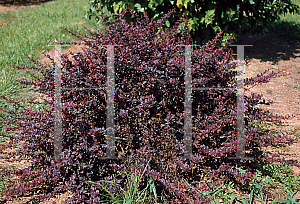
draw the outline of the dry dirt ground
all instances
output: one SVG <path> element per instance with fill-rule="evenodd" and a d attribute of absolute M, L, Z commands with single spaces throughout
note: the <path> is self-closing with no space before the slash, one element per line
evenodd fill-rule
<path fill-rule="evenodd" d="M 291 115 L 299 115 L 291 119 L 284 121 L 281 127 L 282 130 L 295 130 L 295 128 L 300 128 L 300 44 L 299 40 L 294 41 L 280 37 L 268 31 L 264 37 L 255 37 L 251 39 L 244 36 L 240 38 L 236 44 L 241 44 L 254 45 L 251 47 L 245 47 L 245 54 L 250 60 L 249 66 L 246 69 L 246 77 L 253 77 L 267 69 L 275 72 L 283 69 L 288 68 L 285 73 L 290 74 L 288 75 L 272 79 L 269 83 L 263 84 L 252 88 L 250 91 L 256 93 L 263 94 L 264 98 L 272 100 L 275 103 L 268 105 L 262 105 L 258 106 L 273 113 L 284 116 Z M 289 151 L 286 152 L 285 159 L 300 160 L 300 140 L 291 146 Z M 299 174 L 299 168 L 294 167 L 295 174 Z M 269 148 L 268 148 L 271 152 L 275 152 Z M 299 129 L 298 133 L 300 133 Z"/>
<path fill-rule="evenodd" d="M 290 75 L 273 79 L 269 83 L 260 85 L 251 89 L 251 92 L 263 94 L 264 98 L 274 101 L 274 104 L 261 106 L 262 109 L 268 110 L 279 115 L 292 115 L 300 114 L 300 44 L 299 40 L 291 40 L 280 37 L 268 31 L 264 37 L 255 36 L 251 37 L 247 36 L 240 36 L 235 44 L 243 45 L 247 44 L 253 47 L 245 47 L 245 57 L 251 61 L 246 68 L 246 77 L 253 77 L 267 69 L 275 71 L 290 67 L 285 73 L 290 73 Z M 13 204 L 38 203 L 49 204 L 53 201 L 60 203 L 73 195 L 69 192 L 66 192 L 49 201 L 38 202 L 30 195 L 15 199 L 6 203 Z M 299 160 L 300 156 L 300 140 L 291 145 L 288 151 L 285 151 L 285 158 L 288 159 Z M 295 128 L 300 128 L 300 115 L 284 122 L 280 127 L 284 130 L 295 130 Z M 0 0 L 0 13 L 11 11 L 17 11 L 28 6 L 37 6 L 39 4 L 10 6 L 3 6 Z M 1 159 L 0 165 L 8 169 L 19 169 L 27 167 L 29 164 L 24 161 L 24 162 L 9 164 L 2 160 Z M 70 49 L 74 53 L 81 51 L 81 47 L 74 46 L 62 51 L 62 53 L 69 53 Z M 50 62 L 42 54 L 40 58 L 42 63 Z M 278 149 L 269 148 L 264 151 L 277 152 Z M 295 174 L 299 174 L 299 168 L 293 168 Z M 13 182 L 16 178 L 13 174 L 10 182 Z M 54 56 L 54 51 L 49 51 L 50 56 Z M 300 194 L 297 198 L 300 199 Z M 286 150 L 280 148 L 279 150 Z M 236 52 L 233 47 L 234 53 Z"/>

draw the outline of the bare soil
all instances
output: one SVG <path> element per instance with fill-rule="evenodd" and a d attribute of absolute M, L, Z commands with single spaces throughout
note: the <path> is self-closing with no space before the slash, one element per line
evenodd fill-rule
<path fill-rule="evenodd" d="M 283 131 L 291 132 L 300 127 L 300 45 L 299 40 L 292 40 L 281 37 L 271 32 L 266 32 L 266 36 L 255 36 L 251 38 L 248 36 L 240 36 L 236 44 L 241 45 L 254 45 L 251 47 L 245 47 L 245 57 L 250 60 L 249 66 L 246 66 L 245 70 L 246 78 L 254 77 L 268 69 L 274 72 L 288 68 L 284 73 L 289 75 L 272 79 L 269 83 L 262 84 L 253 88 L 246 94 L 255 93 L 262 94 L 266 100 L 270 100 L 274 102 L 269 105 L 257 105 L 261 108 L 282 116 L 294 115 L 295 117 L 287 120 L 283 120 L 281 125 L 276 127 Z M 300 139 L 287 148 L 277 148 L 267 147 L 264 151 L 272 153 L 280 151 L 284 152 L 283 158 L 290 160 L 300 161 Z M 284 198 L 285 196 L 282 191 L 277 190 L 273 193 L 277 193 L 277 199 L 280 199 L 281 194 Z M 300 169 L 296 167 L 293 167 L 294 175 L 300 175 Z M 300 199 L 300 195 L 298 195 L 296 199 Z M 298 139 L 299 137 L 300 129 L 298 132 Z"/>
<path fill-rule="evenodd" d="M 261 37 L 256 36 L 251 39 L 247 36 L 241 36 L 236 44 L 243 44 L 254 45 L 251 47 L 245 47 L 245 54 L 250 60 L 249 66 L 246 67 L 246 77 L 253 77 L 267 69 L 274 72 L 288 68 L 285 73 L 290 74 L 288 75 L 272 79 L 269 83 L 262 84 L 251 89 L 250 92 L 262 94 L 266 100 L 270 99 L 274 102 L 269 105 L 257 105 L 261 108 L 282 116 L 293 115 L 298 115 L 295 117 L 287 120 L 283 120 L 283 123 L 281 129 L 286 131 L 293 130 L 296 128 L 300 128 L 300 45 L 299 40 L 291 40 L 283 38 L 271 32 L 267 32 L 265 36 Z M 298 160 L 300 159 L 300 141 L 290 146 L 290 150 L 286 152 L 285 159 Z M 295 174 L 299 175 L 299 168 L 294 167 Z M 275 152 L 271 148 L 267 148 L 272 152 Z"/>
<path fill-rule="evenodd" d="M 279 115 L 295 115 L 300 114 L 300 44 L 299 40 L 290 40 L 279 36 L 271 32 L 267 32 L 265 36 L 261 37 L 259 36 L 248 37 L 250 36 L 239 36 L 238 41 L 234 44 L 243 45 L 254 45 L 251 47 L 245 47 L 245 57 L 251 61 L 246 68 L 246 77 L 253 77 L 267 69 L 275 71 L 290 67 L 290 69 L 286 70 L 286 73 L 290 73 L 290 75 L 273 79 L 268 83 L 257 86 L 251 89 L 250 92 L 263 94 L 264 98 L 274 101 L 274 103 L 270 105 L 259 106 L 264 110 L 268 110 Z M 53 201 L 60 203 L 72 196 L 72 192 L 66 192 L 48 201 L 39 202 L 34 199 L 35 195 L 30 195 L 15 199 L 6 203 L 13 204 L 38 203 L 49 204 Z M 282 148 L 276 149 L 272 148 L 268 148 L 264 151 L 274 152 L 279 150 L 281 151 L 285 151 L 284 159 L 290 159 L 299 161 L 300 155 L 300 140 L 291 145 L 288 151 Z M 289 131 L 293 131 L 297 128 L 300 128 L 300 117 L 299 115 L 291 119 L 284 121 L 281 126 L 282 130 Z M 31 164 L 26 161 L 16 162 L 10 164 L 0 159 L 0 165 L 6 169 L 12 172 L 13 169 L 22 169 L 27 167 Z M 0 3 L 0 13 L 4 13 L 8 11 L 17 11 L 32 6 L 37 6 L 40 4 L 24 5 L 12 5 L 8 6 Z M 70 49 L 74 53 L 81 51 L 83 46 L 73 46 L 61 52 L 63 53 L 69 53 Z M 45 64 L 51 62 L 41 54 L 40 57 L 40 61 Z M 16 180 L 16 176 L 11 173 L 10 182 L 11 183 Z M 300 169 L 295 167 L 293 169 L 295 174 L 299 176 Z M 50 56 L 54 56 L 54 51 L 47 52 Z M 37 98 L 43 97 L 32 92 L 32 93 Z M 278 191 L 278 199 L 283 192 Z M 300 193 L 297 198 L 300 199 Z M 236 52 L 233 47 L 234 53 Z"/>

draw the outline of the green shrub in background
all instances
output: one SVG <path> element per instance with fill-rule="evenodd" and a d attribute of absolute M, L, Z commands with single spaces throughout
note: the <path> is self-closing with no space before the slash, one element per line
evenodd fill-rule
<path fill-rule="evenodd" d="M 239 0 L 235 1 L 223 0 L 214 1 L 196 0 L 134 0 L 125 0 L 121 1 L 115 0 L 92 0 L 86 11 L 86 17 L 90 19 L 94 16 L 99 23 L 100 21 L 100 17 L 96 15 L 99 7 L 104 13 L 111 15 L 110 20 L 114 19 L 114 14 L 119 14 L 128 7 L 138 12 L 141 18 L 145 10 L 147 15 L 155 21 L 159 20 L 171 9 L 175 10 L 168 21 L 164 22 L 163 27 L 170 27 L 188 10 L 189 29 L 191 36 L 193 39 L 193 43 L 200 44 L 214 37 L 219 31 L 224 30 L 225 34 L 224 38 L 231 34 L 235 34 L 240 30 L 243 34 L 248 33 L 252 35 L 255 34 L 264 34 L 265 30 L 268 25 L 273 25 L 279 19 L 280 15 L 288 13 L 294 13 L 299 11 L 299 6 L 291 2 L 291 0 Z M 128 12 L 126 13 L 125 18 L 128 23 L 131 21 L 136 22 L 135 17 Z M 179 34 L 182 30 L 178 30 Z M 184 22 L 181 23 L 183 26 Z"/>
<path fill-rule="evenodd" d="M 275 26 L 269 30 L 271 30 L 275 32 L 275 33 L 285 37 L 293 40 L 298 39 L 300 39 L 300 12 L 292 14 L 293 13 L 288 13 L 284 15 L 281 15 L 277 22 L 275 22 Z M 293 0 L 293 4 L 294 3 L 299 6 L 300 6 L 300 0 Z M 299 90 L 299 86 L 293 86 L 295 87 L 290 87 Z"/>

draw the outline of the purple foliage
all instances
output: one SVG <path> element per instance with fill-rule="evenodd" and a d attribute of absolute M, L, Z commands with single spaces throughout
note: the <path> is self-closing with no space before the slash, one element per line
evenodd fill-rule
<path fill-rule="evenodd" d="M 180 20 L 173 28 L 160 31 L 161 44 L 156 34 L 162 22 L 149 21 L 148 17 L 138 20 L 136 24 L 128 24 L 122 19 L 126 11 L 125 10 L 103 35 L 99 30 L 97 36 L 90 31 L 90 36 L 65 30 L 82 40 L 89 48 L 75 55 L 73 62 L 65 55 L 62 56 L 62 65 L 65 71 L 62 76 L 62 87 L 67 88 L 77 87 L 98 88 L 89 90 L 62 90 L 63 114 L 63 155 L 61 159 L 54 159 L 54 114 L 54 108 L 44 108 L 44 112 L 36 111 L 24 107 L 17 113 L 6 110 L 1 110 L 10 114 L 11 118 L 5 121 L 7 131 L 21 131 L 21 133 L 9 135 L 11 141 L 0 149 L 8 149 L 20 141 L 24 142 L 23 151 L 9 154 L 7 158 L 12 160 L 17 155 L 19 159 L 29 159 L 33 162 L 30 167 L 19 172 L 19 184 L 13 189 L 7 189 L 4 197 L 4 201 L 41 188 L 48 190 L 39 199 L 47 199 L 68 189 L 75 194 L 70 203 L 95 203 L 102 199 L 99 187 L 88 182 L 109 179 L 111 175 L 125 171 L 124 156 L 139 158 L 139 168 L 143 169 L 151 156 L 152 158 L 144 177 L 152 177 L 157 187 L 158 194 L 170 203 L 199 203 L 208 202 L 210 198 L 201 198 L 196 191 L 212 190 L 230 178 L 237 184 L 246 183 L 255 175 L 255 170 L 240 175 L 235 167 L 247 166 L 254 170 L 255 164 L 262 162 L 280 161 L 300 166 L 298 163 L 282 160 L 276 155 L 266 155 L 261 152 L 261 148 L 269 146 L 275 141 L 290 144 L 294 139 L 288 134 L 280 135 L 260 134 L 260 128 L 252 126 L 256 120 L 277 121 L 284 118 L 254 108 L 262 99 L 260 95 L 254 94 L 250 97 L 245 97 L 246 111 L 245 135 L 246 143 L 246 156 L 255 159 L 236 160 L 228 159 L 235 156 L 237 148 L 236 129 L 236 91 L 230 90 L 192 91 L 193 103 L 192 107 L 193 119 L 193 151 L 190 160 L 182 159 L 184 147 L 183 136 L 184 110 L 184 47 L 175 45 L 189 45 L 191 41 L 186 23 L 184 32 L 180 37 L 177 31 Z M 220 32 L 217 37 L 200 48 L 195 47 L 192 51 L 192 66 L 193 86 L 218 87 L 235 86 L 236 64 L 232 62 L 232 52 L 229 48 L 230 41 L 233 37 L 228 38 L 224 47 L 217 48 L 216 44 L 221 36 Z M 99 158 L 106 155 L 106 139 L 104 134 L 106 127 L 106 68 L 107 58 L 106 47 L 100 45 L 124 45 L 114 47 L 115 59 L 115 100 L 116 142 L 116 155 L 119 159 L 112 160 Z M 43 65 L 31 58 L 38 67 L 30 67 L 42 71 L 43 78 L 36 77 L 37 81 L 19 81 L 24 84 L 33 84 L 39 88 L 39 92 L 47 95 L 53 100 L 45 100 L 44 104 L 54 105 L 54 67 Z M 272 78 L 280 76 L 282 72 L 269 74 L 263 73 L 245 81 L 245 86 L 266 83 Z M 207 173 L 213 181 L 210 185 L 200 185 L 201 175 Z M 164 22 L 171 14 L 171 10 L 165 17 Z M 186 184 L 183 178 L 192 184 Z M 112 187 L 112 192 L 117 190 Z"/>

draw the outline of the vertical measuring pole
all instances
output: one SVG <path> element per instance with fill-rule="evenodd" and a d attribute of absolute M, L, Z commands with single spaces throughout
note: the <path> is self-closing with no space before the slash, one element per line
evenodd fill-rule
<path fill-rule="evenodd" d="M 184 152 L 184 157 L 185 159 L 189 159 L 192 154 L 192 88 L 191 84 L 192 80 L 191 69 L 191 46 L 186 44 L 185 49 L 185 92 L 184 113 L 184 143 L 185 147 Z"/>
<path fill-rule="evenodd" d="M 184 79 L 185 83 L 185 91 L 184 112 L 184 147 L 185 145 L 184 154 L 184 159 L 190 159 L 190 158 L 192 154 L 192 126 L 193 128 L 192 121 L 192 83 L 191 62 L 191 46 L 193 45 L 177 45 L 180 46 L 184 46 L 185 48 L 185 75 Z M 192 46 L 196 46 L 198 45 L 194 45 Z"/>
<path fill-rule="evenodd" d="M 106 127 L 107 133 L 106 131 L 107 137 L 107 148 L 106 152 L 107 156 L 105 159 L 117 159 L 115 156 L 115 131 L 114 110 L 114 89 L 115 81 L 114 60 L 114 45 L 107 45 L 107 101 L 106 99 L 107 105 L 107 110 Z"/>
<path fill-rule="evenodd" d="M 245 90 L 244 85 L 245 77 L 244 56 L 244 46 L 253 46 L 251 45 L 231 45 L 233 46 L 237 46 L 237 74 L 236 78 L 237 84 L 237 150 L 236 157 L 229 157 L 229 159 L 246 159 L 245 156 L 245 145 L 246 143 L 245 136 L 244 111 L 245 107 L 244 102 L 244 92 Z"/>
<path fill-rule="evenodd" d="M 54 133 L 54 152 L 55 158 L 60 158 L 60 156 L 62 149 L 62 113 L 61 94 L 61 46 L 59 45 L 55 45 L 55 54 L 54 58 L 55 64 L 55 72 L 54 76 L 55 90 L 55 102 L 54 106 L 55 106 Z"/>
<path fill-rule="evenodd" d="M 245 156 L 245 134 L 244 127 L 245 129 L 244 122 L 244 107 L 245 109 L 244 100 L 244 81 L 245 77 L 244 58 L 244 47 L 240 45 L 237 45 L 237 64 L 238 62 L 237 71 L 237 77 L 236 75 L 237 83 L 237 142 L 238 140 L 237 147 L 237 158 L 244 158 Z"/>
<path fill-rule="evenodd" d="M 114 45 L 107 45 L 107 101 L 106 124 L 107 148 L 107 157 L 102 157 L 105 159 L 117 159 L 115 156 L 115 132 L 114 109 L 114 90 L 115 82 L 114 59 Z M 54 75 L 55 85 L 55 102 L 54 138 L 54 153 L 56 158 L 60 158 L 60 155 L 62 151 L 62 115 L 61 92 L 61 83 L 62 85 L 61 78 L 61 45 L 55 45 L 55 55 L 54 59 L 55 63 L 55 71 Z"/>

